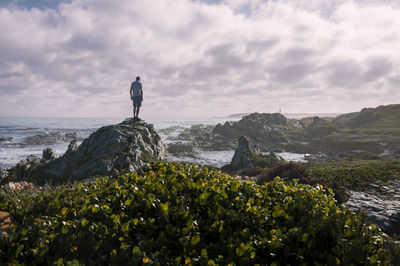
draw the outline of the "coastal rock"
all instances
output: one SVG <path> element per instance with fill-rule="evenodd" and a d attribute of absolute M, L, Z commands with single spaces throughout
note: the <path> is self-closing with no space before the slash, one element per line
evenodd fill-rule
<path fill-rule="evenodd" d="M 0 137 L 0 142 L 11 142 L 13 139 L 13 137 Z"/>
<path fill-rule="evenodd" d="M 179 143 L 175 143 L 169 144 L 167 149 L 169 153 L 170 154 L 171 154 L 178 157 L 196 157 L 197 153 L 198 155 L 199 150 L 197 147 L 190 143 L 186 143 L 178 142 Z"/>
<path fill-rule="evenodd" d="M 64 134 L 56 132 L 52 132 L 48 133 L 44 133 L 31 136 L 23 138 L 21 141 L 12 144 L 14 145 L 23 146 L 48 145 L 52 145 L 57 143 L 61 143 L 68 142 L 72 140 L 77 140 L 78 138 L 77 134 L 75 133 L 68 133 Z"/>
<path fill-rule="evenodd" d="M 58 156 L 55 150 L 54 150 L 50 148 L 47 148 L 43 150 L 42 155 L 42 159 L 46 161 L 52 160 L 58 158 Z"/>
<path fill-rule="evenodd" d="M 15 167 L 16 169 L 16 174 L 18 178 L 22 178 L 30 176 L 35 166 L 36 166 L 40 163 L 40 159 L 36 156 L 34 155 L 29 155 L 25 160 L 21 160 Z"/>
<path fill-rule="evenodd" d="M 38 183 L 42 183 L 47 180 L 51 180 L 57 183 L 64 182 L 69 179 L 72 180 L 78 180 L 96 176 L 125 173 L 139 170 L 146 163 L 165 159 L 166 155 L 166 151 L 161 139 L 154 129 L 153 125 L 131 119 L 127 119 L 120 124 L 102 127 L 93 133 L 78 147 L 75 141 L 71 142 L 66 153 L 62 156 L 53 160 L 41 163 L 28 172 L 24 168 L 18 176 L 27 180 Z"/>
<path fill-rule="evenodd" d="M 351 209 L 351 210 L 356 212 L 361 211 L 365 211 L 367 214 L 367 219 L 376 224 L 386 233 L 390 235 L 396 234 L 400 234 L 400 199 L 382 199 L 379 197 L 369 194 L 361 192 L 349 191 L 349 200 L 343 204 Z"/>
<path fill-rule="evenodd" d="M 238 139 L 238 147 L 235 151 L 235 153 L 230 164 L 230 168 L 233 170 L 237 170 L 254 167 L 250 160 L 250 158 L 249 158 L 252 153 L 248 140 L 244 136 L 240 136 Z"/>
<path fill-rule="evenodd" d="M 285 133 L 286 128 L 295 128 L 295 126 L 284 116 L 278 113 L 270 114 L 264 113 L 262 114 L 254 113 L 244 117 L 240 120 L 235 122 L 227 122 L 223 125 L 219 124 L 214 128 L 213 133 L 224 136 L 227 138 L 237 138 L 240 136 L 245 136 L 250 139 L 255 143 L 258 143 L 264 146 L 274 145 L 282 142 L 286 142 L 288 138 Z"/>
<path fill-rule="evenodd" d="M 8 170 L 9 169 L 5 168 L 0 167 L 0 181 L 6 178 L 7 178 L 9 173 L 8 174 Z"/>

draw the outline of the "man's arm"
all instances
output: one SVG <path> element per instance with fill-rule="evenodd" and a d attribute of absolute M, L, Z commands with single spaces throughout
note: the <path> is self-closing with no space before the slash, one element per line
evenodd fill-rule
<path fill-rule="evenodd" d="M 140 88 L 140 92 L 142 101 L 143 101 L 143 92 L 142 88 Z"/>
<path fill-rule="evenodd" d="M 131 84 L 130 93 L 130 97 L 132 100 L 132 86 Z"/>

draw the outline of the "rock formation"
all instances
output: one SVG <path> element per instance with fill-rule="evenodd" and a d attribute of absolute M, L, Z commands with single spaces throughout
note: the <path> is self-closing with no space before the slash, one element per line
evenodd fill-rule
<path fill-rule="evenodd" d="M 237 170 L 254 167 L 250 160 L 250 155 L 252 154 L 252 150 L 250 148 L 248 140 L 244 136 L 240 136 L 238 139 L 238 147 L 235 151 L 235 153 L 230 164 L 231 171 L 232 170 Z"/>
<path fill-rule="evenodd" d="M 78 140 L 79 138 L 77 134 L 75 133 L 68 133 L 64 134 L 57 132 L 52 132 L 48 133 L 43 133 L 27 137 L 24 138 L 17 142 L 7 143 L 7 145 L 17 146 L 21 146 L 23 147 L 27 146 L 42 145 L 52 145 L 58 143 L 63 143 L 68 142 L 72 140 Z"/>
<path fill-rule="evenodd" d="M 367 215 L 367 219 L 379 226 L 384 232 L 390 235 L 397 234 L 397 236 L 400 232 L 400 198 L 385 199 L 369 194 L 361 192 L 357 192 L 351 191 L 349 194 L 349 200 L 343 204 L 348 207 L 353 211 L 365 211 Z M 400 183 L 398 183 L 398 193 L 400 192 Z M 396 196 L 400 197 L 400 195 L 398 194 Z"/>
<path fill-rule="evenodd" d="M 140 169 L 145 163 L 165 159 L 166 151 L 164 146 L 159 136 L 154 129 L 153 125 L 142 122 L 138 122 L 132 119 L 127 119 L 120 124 L 102 127 L 85 139 L 79 147 L 74 140 L 70 144 L 65 154 L 57 159 L 46 160 L 56 156 L 53 152 L 49 150 L 44 151 L 43 155 L 46 157 L 41 160 L 33 156 L 28 157 L 27 160 L 21 161 L 17 166 L 17 178 L 32 181 L 38 183 L 42 183 L 48 180 L 58 183 L 68 180 L 77 180 L 100 175 L 108 175 L 136 171 Z"/>
<path fill-rule="evenodd" d="M 295 126 L 284 116 L 278 113 L 270 114 L 264 114 L 254 113 L 244 117 L 240 120 L 235 122 L 227 122 L 223 125 L 219 124 L 214 128 L 213 133 L 224 136 L 227 138 L 236 138 L 240 136 L 245 136 L 253 141 L 253 142 L 262 144 L 263 146 L 274 145 L 281 142 L 286 142 L 288 139 L 284 131 L 288 128 L 295 128 Z"/>
<path fill-rule="evenodd" d="M 55 150 L 54 150 L 50 148 L 46 148 L 45 150 L 44 148 L 42 155 L 42 159 L 46 161 L 52 160 L 58 158 L 58 156 Z"/>

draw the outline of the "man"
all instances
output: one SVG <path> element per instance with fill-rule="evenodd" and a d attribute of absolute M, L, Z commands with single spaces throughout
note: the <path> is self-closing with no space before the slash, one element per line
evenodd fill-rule
<path fill-rule="evenodd" d="M 134 119 L 140 120 L 138 117 L 139 112 L 143 98 L 142 84 L 140 82 L 140 76 L 136 77 L 136 81 L 131 83 L 130 95 L 133 102 L 133 113 Z"/>

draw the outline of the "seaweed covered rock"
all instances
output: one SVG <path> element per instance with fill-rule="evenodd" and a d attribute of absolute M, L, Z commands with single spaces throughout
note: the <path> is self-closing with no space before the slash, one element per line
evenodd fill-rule
<path fill-rule="evenodd" d="M 25 168 L 21 168 L 17 175 L 20 179 L 24 179 L 39 183 L 42 183 L 47 180 L 57 183 L 63 182 L 70 179 L 77 180 L 99 175 L 108 175 L 136 171 L 146 163 L 165 159 L 166 151 L 161 139 L 154 129 L 153 125 L 142 122 L 138 122 L 132 119 L 127 119 L 119 124 L 102 127 L 93 133 L 78 147 L 75 141 L 71 142 L 66 153 L 62 156 L 53 160 L 47 161 L 36 158 L 30 165 L 28 172 Z"/>

